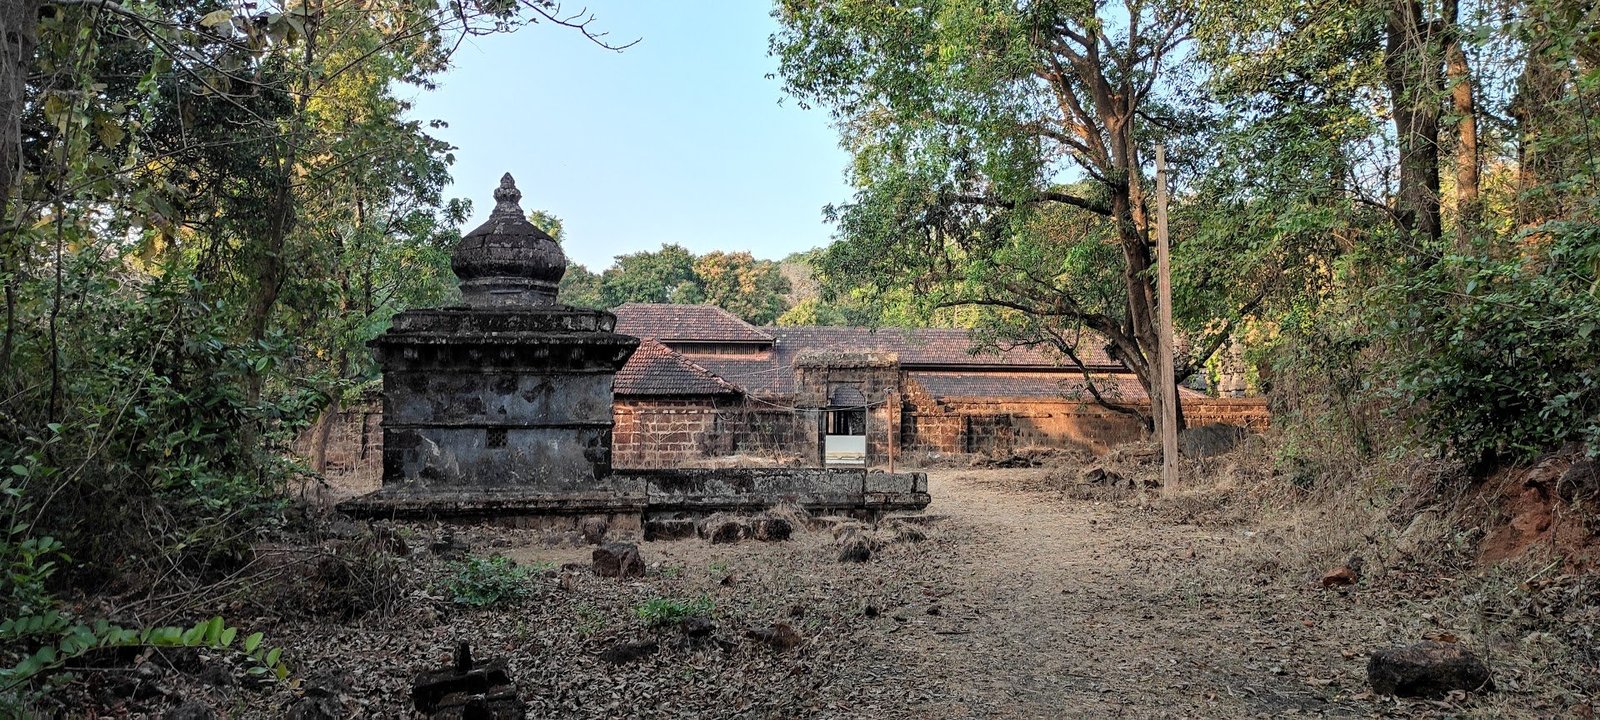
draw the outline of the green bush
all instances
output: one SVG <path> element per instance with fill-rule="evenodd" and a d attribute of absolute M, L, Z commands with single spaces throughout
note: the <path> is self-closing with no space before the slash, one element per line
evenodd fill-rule
<path fill-rule="evenodd" d="M 693 617 L 710 615 L 714 608 L 714 604 L 709 597 L 702 596 L 692 600 L 685 600 L 666 598 L 655 598 L 636 607 L 634 611 L 636 616 L 650 626 L 658 627 L 676 624 Z"/>
<path fill-rule="evenodd" d="M 515 562 L 499 555 L 487 558 L 470 558 L 453 566 L 452 573 L 446 589 L 455 603 L 475 607 L 484 607 L 523 599 L 531 593 L 532 587 L 531 578 L 536 570 L 517 566 Z"/>
<path fill-rule="evenodd" d="M 1388 320 L 1388 334 L 1402 351 L 1392 391 L 1400 407 L 1406 407 L 1423 433 L 1472 463 L 1518 461 L 1570 441 L 1587 442 L 1590 452 L 1600 452 L 1600 290 L 1595 277 L 1600 264 L 1600 226 L 1586 223 L 1551 223 L 1524 240 L 1512 257 L 1451 256 L 1396 286 L 1406 300 L 1390 299 L 1390 308 L 1405 307 Z"/>

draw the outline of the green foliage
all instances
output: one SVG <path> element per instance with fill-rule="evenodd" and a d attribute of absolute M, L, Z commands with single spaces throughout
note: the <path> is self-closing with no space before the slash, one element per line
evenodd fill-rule
<path fill-rule="evenodd" d="M 634 615 L 651 627 L 660 627 L 674 625 L 694 617 L 709 617 L 715 608 L 713 601 L 707 595 L 690 600 L 685 600 L 660 597 L 649 600 L 635 607 Z"/>
<path fill-rule="evenodd" d="M 0 522 L 4 522 L 3 533 L 0 537 L 0 566 L 3 570 L 4 581 L 0 586 L 5 591 L 0 597 L 0 619 L 44 615 L 54 610 L 56 602 L 47 585 L 63 564 L 70 561 L 61 542 L 50 536 L 33 536 L 29 519 L 34 508 L 25 498 L 25 488 L 31 479 L 51 473 L 51 469 L 41 465 L 37 454 L 15 459 L 15 463 L 0 471 Z"/>
<path fill-rule="evenodd" d="M 559 284 L 558 295 L 560 302 L 577 307 L 593 309 L 607 309 L 612 306 L 607 304 L 602 290 L 601 276 L 591 272 L 582 264 L 570 263 Z"/>
<path fill-rule="evenodd" d="M 541 210 L 533 210 L 528 212 L 528 219 L 531 224 L 550 235 L 560 244 L 564 243 L 566 239 L 563 220 L 554 214 Z"/>
<path fill-rule="evenodd" d="M 429 0 L 390 2 L 382 8 L 278 2 L 235 4 L 207 2 L 48 3 L 7 32 L 39 40 L 32 56 L 0 58 L 0 72 L 27 85 L 0 102 L 13 122 L 0 139 L 0 287 L 0 521 L 0 563 L 6 570 L 0 605 L 11 651 L 32 653 L 5 677 L 23 683 L 92 648 L 132 644 L 229 647 L 238 632 L 212 620 L 203 627 L 130 630 L 73 619 L 51 591 L 76 580 L 82 587 L 121 586 L 132 596 L 155 585 L 202 586 L 246 558 L 250 545 L 281 525 L 286 485 L 304 471 L 288 458 L 288 444 L 323 408 L 356 398 L 376 374 L 364 343 L 383 331 L 396 311 L 446 302 L 454 291 L 448 255 L 469 205 L 444 198 L 452 147 L 432 135 L 439 124 L 410 119 L 405 84 L 427 88 L 446 66 L 454 37 L 508 30 L 530 18 L 553 19 L 551 2 L 460 6 Z M 257 633 L 243 647 L 268 672 L 284 674 L 277 649 L 263 648 Z"/>
<path fill-rule="evenodd" d="M 604 630 L 608 623 L 607 616 L 589 605 L 581 603 L 574 608 L 577 619 L 574 627 L 580 633 L 587 636 L 595 634 Z"/>
<path fill-rule="evenodd" d="M 120 647 L 195 648 L 203 647 L 238 652 L 252 661 L 251 674 L 270 676 L 279 681 L 287 680 L 290 670 L 282 659 L 282 649 L 263 645 L 263 634 L 258 632 L 240 638 L 238 628 L 226 625 L 220 616 L 201 621 L 189 628 L 167 626 L 141 629 L 127 629 L 102 620 L 89 624 L 72 624 L 60 614 L 48 614 L 8 619 L 0 623 L 0 641 L 17 642 L 47 634 L 56 636 L 53 640 L 40 645 L 12 667 L 0 669 L 0 698 L 4 698 L 47 674 L 61 669 L 76 659 L 98 650 Z"/>
<path fill-rule="evenodd" d="M 705 302 L 719 306 L 754 324 L 761 325 L 772 324 L 785 309 L 784 295 L 789 291 L 788 283 L 779 270 L 776 262 L 755 259 L 749 252 L 726 252 L 716 251 L 701 256 L 694 262 L 694 276 L 699 284 Z"/>
<path fill-rule="evenodd" d="M 852 155 L 853 199 L 828 211 L 840 235 L 818 265 L 836 295 L 884 309 L 884 321 L 970 326 L 995 345 L 1025 344 L 1055 349 L 1062 365 L 1086 369 L 1086 358 L 1110 354 L 1133 372 L 1145 389 L 1168 379 L 1155 378 L 1154 179 L 1150 166 L 1157 143 L 1166 143 L 1175 172 L 1194 162 L 1216 120 L 1174 38 L 1187 37 L 1195 14 L 1183 5 L 925 0 L 895 4 L 810 0 L 778 3 L 780 29 L 771 42 L 789 94 L 830 108 Z M 1222 271 L 1207 263 L 1178 267 L 1175 316 L 1191 337 L 1191 357 L 1178 359 L 1176 383 L 1194 372 L 1283 275 L 1278 267 L 1299 261 L 1292 252 L 1235 255 Z M 1173 224 L 1183 223 L 1184 206 L 1209 204 L 1175 182 Z M 1215 232 L 1205 256 L 1227 255 L 1236 236 Z M 1096 395 L 1105 404 L 1143 417 L 1141 406 Z"/>
<path fill-rule="evenodd" d="M 613 265 L 597 277 L 581 265 L 570 265 L 562 284 L 562 302 L 587 307 L 614 307 L 628 302 L 693 304 L 706 303 L 717 305 L 754 324 L 772 324 L 788 307 L 786 296 L 790 291 L 789 283 L 775 262 L 757 259 L 748 252 L 712 252 L 698 257 L 678 244 L 664 244 L 659 251 L 645 251 L 618 256 Z"/>
<path fill-rule="evenodd" d="M 525 599 L 532 591 L 532 579 L 536 569 L 520 567 L 513 561 L 503 556 L 496 555 L 488 558 L 473 557 L 453 565 L 446 589 L 455 603 L 475 607 L 484 607 Z"/>
<path fill-rule="evenodd" d="M 1531 240 L 1524 254 L 1508 257 L 1450 256 L 1427 270 L 1402 277 L 1388 302 L 1408 309 L 1392 316 L 1386 329 L 1407 361 L 1399 366 L 1393 392 L 1398 402 L 1417 402 L 1415 419 L 1429 435 L 1470 462 L 1527 459 L 1569 440 L 1586 441 L 1591 453 L 1600 454 L 1600 304 L 1594 272 L 1600 259 L 1600 224 L 1554 222 Z"/>
<path fill-rule="evenodd" d="M 694 274 L 695 256 L 684 247 L 674 244 L 664 244 L 659 251 L 645 251 L 617 256 L 613 265 L 601 274 L 602 294 L 609 307 L 629 302 L 666 303 L 696 303 L 704 301 L 704 294 Z"/>

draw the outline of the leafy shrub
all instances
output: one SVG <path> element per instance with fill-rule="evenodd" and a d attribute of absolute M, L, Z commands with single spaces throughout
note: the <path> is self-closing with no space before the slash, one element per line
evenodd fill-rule
<path fill-rule="evenodd" d="M 636 607 L 634 611 L 636 616 L 650 626 L 658 627 L 676 624 L 693 617 L 711 615 L 715 605 L 708 596 L 702 596 L 692 600 L 685 600 L 666 598 L 655 598 Z"/>
<path fill-rule="evenodd" d="M 1449 257 L 1397 288 L 1413 300 L 1389 321 L 1388 332 L 1405 349 L 1394 390 L 1403 404 L 1416 403 L 1416 418 L 1424 432 L 1472 463 L 1521 460 L 1572 440 L 1588 442 L 1591 452 L 1600 451 L 1600 302 L 1594 272 L 1600 265 L 1600 226 L 1580 223 L 1550 223 L 1543 233 L 1526 238 L 1520 253 L 1509 257 L 1479 256 Z"/>
<path fill-rule="evenodd" d="M 280 491 L 295 470 L 279 452 L 288 437 L 315 412 L 318 398 L 287 364 L 295 346 L 286 337 L 269 333 L 262 341 L 241 340 L 228 319 L 238 310 L 180 268 L 145 280 L 117 279 L 114 260 L 87 255 L 70 257 L 65 292 L 78 301 L 64 312 L 60 350 L 52 350 L 47 337 L 19 334 L 12 361 L 16 375 L 51 377 L 52 355 L 58 355 L 60 387 L 52 395 L 50 383 L 33 383 L 0 401 L 0 452 L 0 467 L 20 466 L 31 470 L 17 482 L 36 503 L 37 531 L 59 538 L 88 572 L 122 571 L 130 579 L 147 576 L 141 563 L 160 557 L 163 565 L 199 575 L 237 565 L 261 530 L 273 528 L 283 503 Z"/>
<path fill-rule="evenodd" d="M 518 566 L 508 558 L 499 555 L 487 558 L 470 558 L 454 565 L 447 587 L 448 591 L 454 603 L 475 607 L 485 607 L 509 601 L 521 600 L 529 595 L 532 589 L 531 578 L 535 570 Z"/>
<path fill-rule="evenodd" d="M 0 668 L 0 710 L 21 711 L 28 699 L 19 696 L 24 688 L 50 673 L 63 669 L 72 661 L 98 650 L 121 647 L 206 647 L 238 652 L 251 661 L 250 673 L 286 680 L 291 672 L 282 659 L 282 649 L 263 644 L 263 633 L 257 632 L 240 638 L 238 628 L 226 625 L 220 616 L 202 620 L 192 627 L 156 627 L 129 629 L 100 620 L 90 624 L 74 623 L 61 613 L 50 611 L 40 615 L 8 619 L 0 624 L 0 640 L 10 646 L 26 645 L 34 649 L 25 652 L 15 666 Z M 46 641 L 29 640 L 45 635 L 52 636 Z"/>

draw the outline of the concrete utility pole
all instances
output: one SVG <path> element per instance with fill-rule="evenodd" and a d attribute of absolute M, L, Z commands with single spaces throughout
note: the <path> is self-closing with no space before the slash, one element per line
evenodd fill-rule
<path fill-rule="evenodd" d="M 1178 481 L 1177 458 L 1177 390 L 1174 378 L 1173 335 L 1170 247 L 1168 228 L 1168 183 L 1164 145 L 1157 145 L 1155 151 L 1157 174 L 1157 230 L 1159 333 L 1158 365 L 1156 381 L 1151 384 L 1159 389 L 1163 452 L 1162 481 L 1164 488 L 1174 488 Z"/>

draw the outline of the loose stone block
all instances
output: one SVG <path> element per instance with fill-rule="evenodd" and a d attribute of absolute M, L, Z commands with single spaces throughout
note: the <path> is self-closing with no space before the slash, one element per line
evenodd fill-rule
<path fill-rule="evenodd" d="M 637 547 L 630 543 L 612 543 L 594 549 L 591 554 L 593 571 L 597 576 L 622 578 L 643 577 L 645 573 L 645 565 Z"/>
<path fill-rule="evenodd" d="M 1384 649 L 1374 652 L 1370 657 L 1368 667 L 1369 680 L 1376 693 L 1409 697 L 1441 697 L 1454 690 L 1473 691 L 1483 689 L 1493 689 L 1493 683 L 1487 666 L 1467 649 L 1456 644 L 1433 641 L 1425 641 L 1410 646 Z"/>

